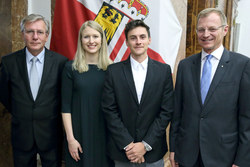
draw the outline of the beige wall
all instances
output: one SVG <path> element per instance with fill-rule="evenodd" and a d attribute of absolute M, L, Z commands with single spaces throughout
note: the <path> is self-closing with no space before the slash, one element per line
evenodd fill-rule
<path fill-rule="evenodd" d="M 177 0 L 171 0 L 175 10 L 177 16 L 181 25 L 182 29 L 182 34 L 180 44 L 178 55 L 176 59 L 175 68 L 173 72 L 174 72 L 174 82 L 175 80 L 175 76 L 177 69 L 179 61 L 185 58 L 186 56 L 186 39 L 187 17 L 187 0 L 181 0 L 175 1 Z"/>

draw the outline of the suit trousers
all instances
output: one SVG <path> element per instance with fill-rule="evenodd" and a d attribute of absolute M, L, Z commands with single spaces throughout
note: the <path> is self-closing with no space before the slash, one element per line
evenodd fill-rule
<path fill-rule="evenodd" d="M 115 167 L 164 167 L 164 163 L 163 159 L 161 159 L 157 161 L 152 163 L 140 163 L 142 164 L 127 162 L 115 161 Z"/>
<path fill-rule="evenodd" d="M 59 152 L 58 149 L 54 148 L 50 150 L 46 151 L 43 151 L 39 150 L 36 146 L 32 146 L 34 147 L 30 150 L 29 151 L 25 151 L 13 148 L 13 152 L 14 164 L 15 167 L 37 167 L 37 154 L 41 155 L 40 156 L 41 162 L 43 167 L 60 167 L 61 165 L 61 157 Z"/>
<path fill-rule="evenodd" d="M 201 157 L 201 156 L 200 152 L 198 158 L 196 162 L 193 166 L 187 166 L 179 164 L 179 167 L 204 167 L 203 161 Z"/>

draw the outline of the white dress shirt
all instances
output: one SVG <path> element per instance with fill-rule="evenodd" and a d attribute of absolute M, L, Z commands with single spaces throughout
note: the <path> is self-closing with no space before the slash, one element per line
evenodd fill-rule
<path fill-rule="evenodd" d="M 220 47 L 211 53 L 212 57 L 213 56 L 210 61 L 212 65 L 211 79 L 210 83 L 212 81 L 218 65 L 223 53 L 224 49 L 223 45 L 220 46 Z M 200 79 L 202 76 L 202 72 L 204 64 L 206 60 L 206 56 L 210 54 L 207 53 L 202 49 L 201 58 L 201 68 Z"/>
<path fill-rule="evenodd" d="M 39 83 L 41 83 L 41 80 L 43 71 L 44 63 L 45 49 L 43 49 L 42 52 L 39 53 L 36 57 L 38 58 L 36 62 L 36 65 L 39 77 Z M 32 59 L 34 56 L 29 52 L 27 48 L 26 49 L 26 60 L 28 75 L 30 81 L 30 72 L 32 63 Z"/>
<path fill-rule="evenodd" d="M 140 103 L 143 91 L 145 81 L 147 72 L 148 62 L 148 57 L 142 62 L 140 63 L 135 60 L 131 55 L 130 57 L 131 65 L 133 77 L 136 89 L 136 91 L 139 104 Z M 152 149 L 152 148 L 149 144 L 144 141 L 141 142 L 144 144 L 145 148 L 147 151 L 151 151 Z M 125 149 L 128 147 L 126 146 L 124 149 Z M 147 146 L 148 150 L 146 148 Z"/>
<path fill-rule="evenodd" d="M 135 60 L 132 56 L 130 56 L 132 72 L 135 85 L 137 94 L 138 101 L 140 104 L 140 102 L 142 95 L 145 81 L 147 72 L 148 62 L 148 57 L 142 62 L 140 63 Z"/>

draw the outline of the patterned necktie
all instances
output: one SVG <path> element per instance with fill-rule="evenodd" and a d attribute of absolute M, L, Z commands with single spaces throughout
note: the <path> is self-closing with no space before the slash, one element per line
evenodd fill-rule
<path fill-rule="evenodd" d="M 201 93 L 202 103 L 204 104 L 205 99 L 208 92 L 210 86 L 211 78 L 212 65 L 210 61 L 213 56 L 211 55 L 207 55 L 206 58 L 206 60 L 204 64 L 202 74 L 200 86 L 201 86 Z"/>
<path fill-rule="evenodd" d="M 33 97 L 34 101 L 35 100 L 37 95 L 39 86 L 39 82 L 38 71 L 36 65 L 37 57 L 33 57 L 31 61 L 32 61 L 32 63 L 30 71 L 30 84 L 31 90 Z"/>

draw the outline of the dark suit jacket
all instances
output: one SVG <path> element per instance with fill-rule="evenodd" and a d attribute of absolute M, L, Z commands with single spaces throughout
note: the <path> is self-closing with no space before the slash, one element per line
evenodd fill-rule
<path fill-rule="evenodd" d="M 234 163 L 242 167 L 250 167 L 250 157 L 249 155 L 250 145 L 250 65 L 249 58 L 236 53 L 230 52 L 225 49 L 219 63 L 206 98 L 203 106 L 201 101 L 200 84 L 201 58 L 200 53 L 187 58 L 180 62 L 178 69 L 175 91 L 175 109 L 172 123 L 171 124 L 170 150 L 175 153 L 175 157 L 177 161 L 184 165 L 190 166 L 194 164 L 198 156 L 199 149 L 204 163 L 205 167 L 231 167 Z"/>
<path fill-rule="evenodd" d="M 56 53 L 46 49 L 45 54 L 44 67 L 41 82 L 36 100 L 33 100 L 30 88 L 27 69 L 25 49 L 24 49 L 3 57 L 0 66 L 0 99 L 3 104 L 12 114 L 12 142 L 13 148 L 24 150 L 29 150 L 35 142 L 41 150 L 47 150 L 53 148 L 55 148 L 60 140 L 58 134 L 61 130 L 60 125 L 60 79 L 62 70 L 67 59 L 64 57 Z"/>
<path fill-rule="evenodd" d="M 102 106 L 107 122 L 107 126 L 109 130 L 108 141 L 108 153 L 113 160 L 129 162 L 125 154 L 124 147 L 133 142 L 140 142 L 143 140 L 149 144 L 153 149 L 144 155 L 146 162 L 154 162 L 162 158 L 167 151 L 166 136 L 166 128 L 171 118 L 173 110 L 173 87 L 171 70 L 169 65 L 160 63 L 149 58 L 148 67 L 144 88 L 140 105 L 138 102 L 136 91 L 134 83 L 130 61 L 130 57 L 125 61 L 110 65 L 107 70 L 104 88 Z"/>

